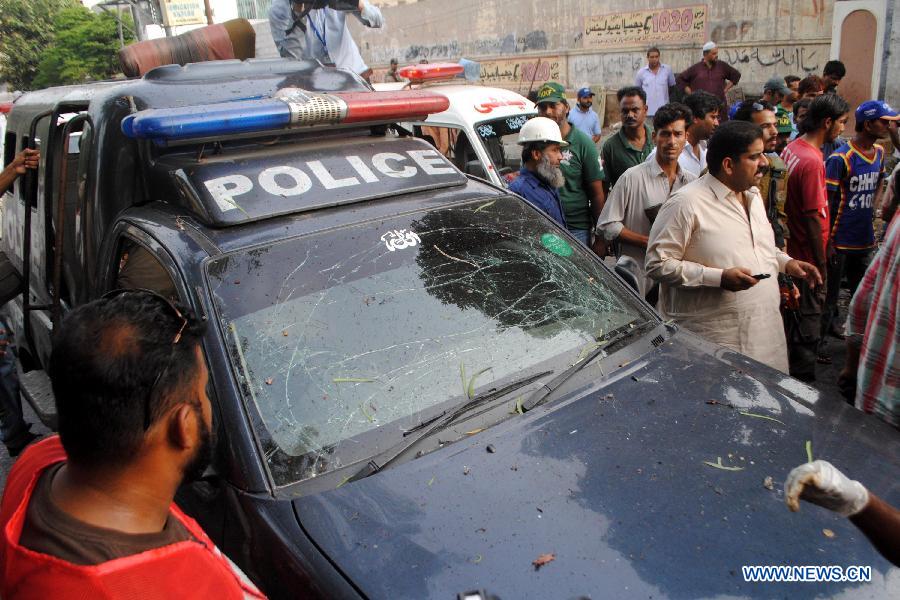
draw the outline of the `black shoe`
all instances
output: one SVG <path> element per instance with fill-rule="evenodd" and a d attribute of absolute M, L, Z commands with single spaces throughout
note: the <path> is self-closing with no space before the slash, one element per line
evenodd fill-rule
<path fill-rule="evenodd" d="M 31 443 L 40 437 L 40 436 L 34 433 L 29 430 L 24 433 L 11 442 L 6 444 L 8 453 L 10 457 L 16 457 Z"/>

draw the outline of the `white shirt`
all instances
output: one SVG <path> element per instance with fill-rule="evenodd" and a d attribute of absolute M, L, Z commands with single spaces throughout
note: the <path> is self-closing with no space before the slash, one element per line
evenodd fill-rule
<path fill-rule="evenodd" d="M 598 219 L 596 234 L 602 234 L 609 241 L 617 239 L 624 227 L 640 235 L 649 235 L 651 225 L 645 211 L 649 208 L 663 204 L 671 194 L 697 177 L 680 168 L 671 189 L 667 175 L 655 159 L 627 169 L 619 179 L 606 202 Z M 639 283 L 639 292 L 643 297 L 652 286 L 654 282 L 645 276 L 643 267 L 646 251 L 644 247 L 631 244 L 622 240 L 620 245 L 621 253 L 635 259 L 640 266 Z"/>
<path fill-rule="evenodd" d="M 669 102 L 669 88 L 676 85 L 675 78 L 673 72 L 669 66 L 665 64 L 660 64 L 655 74 L 650 69 L 648 64 L 637 71 L 635 78 L 635 85 L 642 88 L 647 95 L 648 115 L 653 116 L 660 107 Z"/>
<path fill-rule="evenodd" d="M 651 229 L 645 263 L 647 275 L 660 282 L 659 310 L 665 317 L 674 319 L 687 329 L 784 372 L 788 372 L 787 347 L 779 308 L 780 296 L 777 275 L 791 259 L 775 246 L 773 230 L 766 217 L 763 202 L 756 187 L 744 193 L 750 196 L 749 217 L 738 196 L 710 173 L 674 192 L 661 209 Z M 733 293 L 720 287 L 723 269 L 733 267 L 746 267 L 754 274 L 772 275 L 747 290 Z"/>
<path fill-rule="evenodd" d="M 380 28 L 384 23 L 383 16 L 377 7 L 364 0 L 362 11 L 339 11 L 328 8 L 311 10 L 303 20 L 306 30 L 305 34 L 299 26 L 293 28 L 290 34 L 286 33 L 295 24 L 290 0 L 273 0 L 268 13 L 273 40 L 282 57 L 303 60 L 318 60 L 326 64 L 333 63 L 337 67 L 347 69 L 360 75 L 368 69 L 346 24 L 346 14 L 351 14 L 367 27 Z"/>
<path fill-rule="evenodd" d="M 698 143 L 700 154 L 699 160 L 693 151 L 694 147 L 687 141 L 678 159 L 679 165 L 683 170 L 692 174 L 696 177 L 699 177 L 707 165 L 707 141 L 703 140 Z M 645 162 L 655 161 L 656 148 L 655 147 Z"/>

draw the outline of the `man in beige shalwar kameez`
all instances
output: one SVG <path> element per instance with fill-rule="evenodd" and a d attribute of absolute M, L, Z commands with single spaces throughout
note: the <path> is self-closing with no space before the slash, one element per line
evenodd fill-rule
<path fill-rule="evenodd" d="M 710 140 L 707 157 L 709 173 L 676 191 L 662 207 L 650 231 L 645 266 L 647 275 L 661 283 L 659 308 L 664 317 L 674 319 L 687 329 L 784 372 L 788 372 L 787 347 L 779 309 L 780 295 L 776 276 L 780 272 L 821 284 L 821 275 L 813 265 L 793 259 L 775 246 L 773 230 L 766 216 L 765 207 L 756 187 L 768 163 L 764 153 L 762 129 L 751 122 L 731 121 L 720 127 Z"/>

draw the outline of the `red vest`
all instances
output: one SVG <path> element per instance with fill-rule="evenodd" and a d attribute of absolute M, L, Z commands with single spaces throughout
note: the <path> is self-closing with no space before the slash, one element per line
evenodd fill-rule
<path fill-rule="evenodd" d="M 0 596 L 7 600 L 84 599 L 133 599 L 212 598 L 219 600 L 264 597 L 252 584 L 237 574 L 197 523 L 172 504 L 170 511 L 187 529 L 195 539 L 173 544 L 91 566 L 79 566 L 58 558 L 27 549 L 18 544 L 25 520 L 28 504 L 40 474 L 49 466 L 66 460 L 66 455 L 57 435 L 32 445 L 22 454 L 9 473 L 0 508 Z"/>

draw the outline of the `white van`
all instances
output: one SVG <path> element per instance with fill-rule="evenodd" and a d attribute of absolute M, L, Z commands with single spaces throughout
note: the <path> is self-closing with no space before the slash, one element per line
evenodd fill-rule
<path fill-rule="evenodd" d="M 463 172 L 488 180 L 495 184 L 505 186 L 514 178 L 521 164 L 521 149 L 517 144 L 518 133 L 524 123 L 537 114 L 536 105 L 516 92 L 504 89 L 461 83 L 457 76 L 463 72 L 463 65 L 440 63 L 412 65 L 399 70 L 399 74 L 411 81 L 396 83 L 377 83 L 373 86 L 378 92 L 407 88 L 426 88 L 446 96 L 450 101 L 450 107 L 446 111 L 428 116 L 425 120 L 399 124 L 407 131 L 430 142 Z"/>

